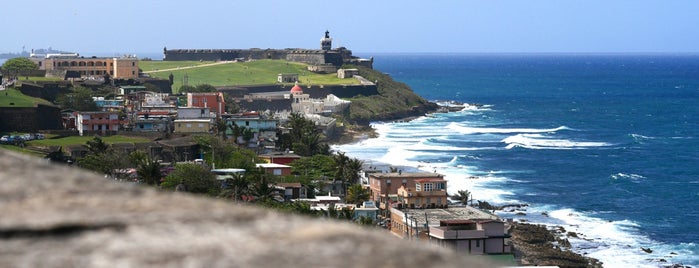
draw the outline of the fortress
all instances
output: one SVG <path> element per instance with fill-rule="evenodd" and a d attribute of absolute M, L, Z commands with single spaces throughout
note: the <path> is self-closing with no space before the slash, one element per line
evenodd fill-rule
<path fill-rule="evenodd" d="M 272 59 L 278 59 L 309 64 L 309 70 L 321 72 L 334 72 L 338 68 L 344 64 L 353 64 L 372 68 L 373 64 L 373 58 L 369 59 L 363 59 L 353 56 L 351 51 L 343 47 L 332 49 L 332 38 L 330 38 L 329 31 L 326 31 L 324 37 L 320 40 L 321 48 L 316 50 L 312 49 L 294 49 L 290 48 L 282 49 L 261 49 L 257 48 L 245 49 L 170 49 L 164 48 L 164 61 L 222 61 L 245 60 Z"/>

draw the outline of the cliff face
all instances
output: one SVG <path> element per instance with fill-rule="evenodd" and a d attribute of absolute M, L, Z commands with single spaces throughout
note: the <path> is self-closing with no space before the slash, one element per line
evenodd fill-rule
<path fill-rule="evenodd" d="M 0 267 L 276 267 L 493 267 L 475 256 L 466 256 L 442 249 L 398 239 L 385 232 L 345 223 L 300 217 L 227 202 L 184 194 L 158 191 L 146 186 L 111 181 L 77 168 L 52 165 L 40 160 L 0 149 L 0 212 Z"/>
<path fill-rule="evenodd" d="M 369 68 L 352 66 L 351 68 L 355 68 L 359 69 L 360 75 L 370 81 L 377 82 L 377 88 L 380 95 L 368 96 L 356 96 L 350 99 L 353 103 L 350 107 L 348 117 L 349 121 L 359 124 L 367 124 L 372 121 L 386 121 L 424 115 L 426 113 L 434 111 L 439 107 L 436 104 L 429 102 L 413 92 L 408 85 L 394 80 L 389 76 L 378 71 Z"/>

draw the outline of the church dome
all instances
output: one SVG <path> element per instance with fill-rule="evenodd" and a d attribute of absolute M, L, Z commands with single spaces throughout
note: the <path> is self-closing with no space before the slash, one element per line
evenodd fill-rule
<path fill-rule="evenodd" d="M 295 84 L 292 88 L 290 92 L 290 93 L 295 94 L 303 94 L 303 91 L 301 87 L 297 84 Z"/>

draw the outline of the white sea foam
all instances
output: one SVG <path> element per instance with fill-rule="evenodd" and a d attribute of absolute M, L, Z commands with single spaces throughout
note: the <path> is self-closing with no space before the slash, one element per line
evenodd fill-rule
<path fill-rule="evenodd" d="M 520 147 L 530 149 L 582 149 L 592 147 L 600 147 L 611 146 L 612 144 L 604 142 L 586 142 L 574 141 L 563 139 L 557 139 L 549 138 L 545 136 L 536 134 L 517 134 L 501 140 L 508 145 L 504 148 L 511 149 L 515 147 Z"/>
<path fill-rule="evenodd" d="M 640 180 L 647 178 L 641 175 L 630 173 L 632 174 L 622 173 L 616 173 L 618 174 L 613 174 L 609 177 L 614 180 L 628 180 L 632 181 L 637 182 Z"/>
<path fill-rule="evenodd" d="M 572 130 L 565 126 L 561 126 L 556 128 L 546 129 L 524 128 L 496 128 L 474 127 L 464 126 L 458 123 L 452 122 L 446 126 L 447 128 L 457 132 L 461 134 L 497 134 L 520 133 L 542 133 L 555 132 L 563 130 Z"/>

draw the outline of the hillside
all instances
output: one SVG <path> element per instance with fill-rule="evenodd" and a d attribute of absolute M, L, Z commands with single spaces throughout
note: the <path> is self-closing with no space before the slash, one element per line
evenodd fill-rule
<path fill-rule="evenodd" d="M 429 102 L 413 92 L 409 86 L 403 83 L 393 80 L 390 76 L 375 70 L 363 67 L 353 66 L 347 66 L 347 68 L 358 68 L 361 76 L 371 81 L 378 81 L 378 90 L 380 95 L 368 96 L 359 96 L 349 99 L 353 102 L 346 116 L 349 121 L 356 124 L 365 125 L 372 121 L 381 121 L 394 120 L 423 115 L 437 109 L 437 105 Z"/>
<path fill-rule="evenodd" d="M 177 91 L 183 83 L 186 74 L 189 85 L 208 84 L 215 86 L 250 85 L 276 84 L 278 73 L 297 73 L 301 84 L 312 84 L 316 85 L 331 84 L 360 84 L 356 79 L 339 79 L 335 73 L 327 74 L 317 74 L 306 70 L 307 64 L 277 60 L 256 60 L 245 62 L 181 61 L 139 61 L 139 69 L 153 77 L 167 79 L 172 72 L 174 78 L 173 91 Z"/>

